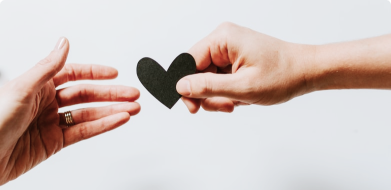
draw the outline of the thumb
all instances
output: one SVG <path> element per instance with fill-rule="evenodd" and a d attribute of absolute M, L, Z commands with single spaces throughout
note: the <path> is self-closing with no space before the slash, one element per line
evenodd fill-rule
<path fill-rule="evenodd" d="M 198 74 L 190 75 L 183 78 L 178 82 L 176 86 L 178 93 L 186 97 L 193 98 L 199 98 L 197 99 L 203 98 L 216 97 L 216 96 L 220 97 L 224 97 L 232 99 L 239 100 L 243 99 L 243 93 L 247 93 L 245 91 L 246 89 L 241 78 L 241 74 L 237 73 L 233 74 L 225 74 L 203 73 Z"/>
<path fill-rule="evenodd" d="M 69 50 L 69 41 L 65 37 L 61 37 L 57 43 L 54 49 L 46 58 L 42 60 L 32 68 L 24 74 L 18 78 L 18 82 L 24 86 L 24 88 L 28 88 L 34 90 L 39 90 L 60 71 L 63 67 L 66 61 Z"/>

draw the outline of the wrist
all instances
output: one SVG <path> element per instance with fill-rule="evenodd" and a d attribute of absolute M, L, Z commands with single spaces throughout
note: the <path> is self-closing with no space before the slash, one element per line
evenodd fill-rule
<path fill-rule="evenodd" d="M 319 79 L 322 75 L 321 68 L 318 67 L 316 63 L 316 56 L 317 46 L 313 45 L 297 44 L 288 43 L 289 54 L 288 59 L 290 63 L 294 66 L 294 70 L 296 74 L 296 79 L 297 77 L 299 82 L 298 89 L 298 95 L 302 95 L 308 93 L 319 90 Z"/>

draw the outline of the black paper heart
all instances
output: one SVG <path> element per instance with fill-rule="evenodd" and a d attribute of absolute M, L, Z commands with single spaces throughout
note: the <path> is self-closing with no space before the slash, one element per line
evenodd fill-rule
<path fill-rule="evenodd" d="M 181 97 L 181 95 L 177 92 L 176 87 L 177 82 L 182 78 L 188 75 L 196 73 L 196 63 L 194 59 L 191 55 L 187 53 L 183 53 L 176 58 L 170 66 L 167 71 L 159 64 L 151 58 L 144 58 L 139 61 L 137 67 L 137 74 L 139 79 L 143 85 L 153 96 L 170 109 L 172 108 Z"/>

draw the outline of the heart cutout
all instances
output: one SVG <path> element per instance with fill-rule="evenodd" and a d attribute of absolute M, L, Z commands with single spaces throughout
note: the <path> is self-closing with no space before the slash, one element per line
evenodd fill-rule
<path fill-rule="evenodd" d="M 192 55 L 187 53 L 183 53 L 178 56 L 172 63 L 167 71 L 158 63 L 154 60 L 150 58 L 143 58 L 138 62 L 137 69 L 137 74 L 140 81 L 147 90 L 158 100 L 167 107 L 171 109 L 182 96 L 177 92 L 176 87 L 177 82 L 182 78 L 188 75 L 196 73 L 196 64 L 195 60 Z"/>

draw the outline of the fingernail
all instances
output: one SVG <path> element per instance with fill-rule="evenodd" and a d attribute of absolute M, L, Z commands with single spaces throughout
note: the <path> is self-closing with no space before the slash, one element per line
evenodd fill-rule
<path fill-rule="evenodd" d="M 61 37 L 58 41 L 55 47 L 55 50 L 61 50 L 63 47 L 65 43 L 65 37 Z"/>
<path fill-rule="evenodd" d="M 181 79 L 177 84 L 177 89 L 178 93 L 182 95 L 187 96 L 191 95 L 190 83 L 189 81 L 185 79 Z"/>

